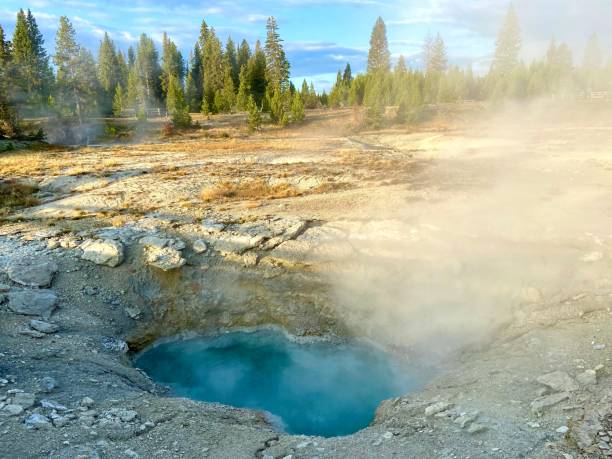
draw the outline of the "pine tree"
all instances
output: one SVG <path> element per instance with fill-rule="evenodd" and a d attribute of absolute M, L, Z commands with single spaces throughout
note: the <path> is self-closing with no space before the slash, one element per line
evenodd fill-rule
<path fill-rule="evenodd" d="M 582 65 L 584 70 L 591 70 L 598 69 L 602 66 L 603 62 L 603 58 L 599 41 L 597 34 L 592 34 L 588 40 L 584 54 L 583 63 Z"/>
<path fill-rule="evenodd" d="M 385 97 L 384 90 L 384 75 L 380 72 L 376 72 L 368 76 L 364 94 L 364 103 L 366 107 L 366 120 L 368 124 L 375 128 L 379 128 L 382 124 L 385 112 L 385 106 L 384 101 Z"/>
<path fill-rule="evenodd" d="M 128 63 L 128 69 L 130 69 L 130 70 L 134 67 L 136 59 L 135 53 L 133 48 L 131 45 L 128 49 L 128 60 L 127 65 Z"/>
<path fill-rule="evenodd" d="M 439 33 L 435 39 L 428 39 L 425 44 L 426 68 L 426 73 L 439 75 L 446 70 L 447 62 L 446 48 L 443 40 Z"/>
<path fill-rule="evenodd" d="M 222 48 L 220 40 L 217 37 L 214 29 L 206 29 L 207 31 L 204 41 L 204 47 L 202 53 L 203 77 L 203 107 L 205 102 L 208 109 L 214 112 L 216 105 L 214 100 L 217 93 L 221 91 L 224 85 L 224 69 Z"/>
<path fill-rule="evenodd" d="M 201 101 L 199 105 L 197 98 L 197 90 L 198 86 L 193 79 L 193 75 L 191 71 L 189 71 L 186 78 L 185 87 L 185 101 L 188 108 L 190 112 L 199 111 L 199 107 L 201 103 Z"/>
<path fill-rule="evenodd" d="M 387 72 L 390 67 L 390 55 L 386 32 L 386 26 L 382 18 L 378 17 L 371 34 L 370 43 L 370 48 L 368 56 L 368 64 L 367 68 L 368 72 L 379 72 L 377 71 Z"/>
<path fill-rule="evenodd" d="M 116 54 L 118 84 L 120 83 L 124 88 L 127 86 L 127 82 L 128 76 L 129 71 L 125 56 L 119 49 Z"/>
<path fill-rule="evenodd" d="M 79 46 L 76 41 L 76 32 L 67 17 L 62 15 L 56 37 L 56 52 L 53 59 L 57 69 L 57 91 L 59 106 L 63 113 L 67 115 L 75 115 L 81 125 L 87 113 L 96 111 L 96 102 L 100 90 L 95 60 L 89 51 Z"/>
<path fill-rule="evenodd" d="M 14 72 L 12 97 L 18 107 L 23 109 L 30 114 L 33 114 L 47 103 L 53 79 L 52 71 L 49 66 L 48 57 L 44 48 L 44 42 L 35 20 L 30 11 L 26 14 L 23 10 L 19 10 L 17 17 L 12 43 L 12 59 Z"/>
<path fill-rule="evenodd" d="M 193 51 L 190 56 L 190 62 L 188 76 L 188 85 L 186 85 L 186 91 L 189 91 L 190 95 L 188 99 L 191 112 L 198 112 L 202 104 L 203 78 L 202 77 L 202 53 L 198 43 L 196 43 Z"/>
<path fill-rule="evenodd" d="M 134 66 L 136 69 L 141 89 L 141 110 L 146 113 L 146 109 L 151 106 L 158 106 L 159 102 L 162 98 L 161 79 L 161 69 L 159 63 L 157 50 L 152 39 L 145 34 L 141 34 L 136 52 L 136 60 Z"/>
<path fill-rule="evenodd" d="M 97 68 L 98 79 L 102 90 L 102 105 L 104 111 L 110 111 L 109 103 L 116 92 L 115 89 L 120 80 L 120 69 L 114 44 L 106 32 L 100 45 L 98 57 Z"/>
<path fill-rule="evenodd" d="M 144 92 L 140 83 L 140 80 L 136 66 L 133 66 L 129 72 L 128 77 L 125 106 L 133 110 L 136 114 L 141 107 L 142 103 L 144 99 Z"/>
<path fill-rule="evenodd" d="M 11 63 L 11 43 L 6 40 L 3 28 L 0 25 L 0 137 L 12 137 L 18 134 L 19 128 L 19 124 L 16 112 L 9 95 L 9 88 L 13 87 Z"/>
<path fill-rule="evenodd" d="M 519 22 L 514 7 L 510 5 L 497 39 L 493 63 L 492 62 L 491 73 L 495 74 L 502 77 L 510 75 L 519 63 L 519 55 L 521 48 L 521 42 Z"/>
<path fill-rule="evenodd" d="M 237 88 L 239 85 L 239 76 L 240 68 L 238 64 L 236 49 L 235 45 L 230 36 L 226 43 L 226 48 L 224 56 L 226 61 L 226 65 L 229 65 L 231 72 L 231 76 L 233 80 L 234 88 Z"/>
<path fill-rule="evenodd" d="M 226 112 L 230 112 L 234 107 L 236 102 L 235 99 L 236 98 L 232 74 L 231 67 L 228 62 L 226 65 L 224 77 L 224 84 L 223 88 L 221 92 L 221 106 L 216 107 L 218 111 Z"/>
<path fill-rule="evenodd" d="M 125 95 L 121 83 L 118 83 L 116 86 L 112 106 L 113 115 L 116 117 L 120 117 L 122 114 L 125 107 Z"/>
<path fill-rule="evenodd" d="M 250 97 L 252 97 L 251 93 L 250 83 L 248 78 L 247 65 L 243 65 L 240 72 L 239 79 L 240 80 L 237 97 L 236 98 L 236 108 L 241 111 L 247 109 L 247 105 Z"/>
<path fill-rule="evenodd" d="M 247 77 L 250 90 L 254 97 L 255 101 L 258 106 L 261 106 L 267 89 L 266 68 L 267 67 L 265 54 L 262 49 L 259 41 L 257 41 L 254 54 L 253 54 L 248 63 L 247 70 Z"/>
<path fill-rule="evenodd" d="M 172 122 L 175 128 L 186 128 L 191 126 L 191 119 L 186 102 L 185 103 L 184 93 L 178 76 L 171 73 L 168 80 L 166 104 L 168 114 L 171 116 Z"/>
<path fill-rule="evenodd" d="M 293 97 L 291 108 L 291 118 L 292 122 L 298 123 L 303 121 L 305 117 L 304 103 L 300 94 L 296 91 Z"/>
<path fill-rule="evenodd" d="M 280 87 L 281 91 L 286 90 L 289 82 L 289 71 L 290 67 L 282 45 L 282 40 L 278 32 L 278 26 L 274 17 L 269 17 L 267 23 L 267 36 L 265 46 L 265 53 L 267 69 L 266 76 L 268 82 L 272 88 Z"/>
<path fill-rule="evenodd" d="M 270 115 L 271 121 L 283 127 L 287 125 L 289 121 L 288 110 L 287 97 L 289 93 L 288 91 L 283 91 L 278 84 L 275 88 L 268 88 L 268 95 L 270 106 Z"/>
<path fill-rule="evenodd" d="M 162 49 L 161 72 L 161 88 L 164 95 L 167 94 L 169 80 L 171 75 L 173 75 L 177 77 L 179 81 L 183 81 L 185 74 L 185 64 L 182 55 L 173 41 L 172 42 L 164 31 L 162 38 Z"/>
<path fill-rule="evenodd" d="M 343 82 L 348 89 L 353 80 L 351 67 L 349 62 L 348 64 L 347 62 L 342 78 Z"/>
<path fill-rule="evenodd" d="M 243 66 L 247 65 L 249 60 L 251 57 L 251 50 L 247 41 L 243 39 L 238 50 L 237 57 L 237 61 L 238 69 L 242 69 Z"/>
<path fill-rule="evenodd" d="M 248 121 L 248 127 L 250 132 L 260 129 L 262 121 L 261 112 L 255 101 L 254 96 L 250 95 L 247 104 L 248 118 L 247 123 Z"/>

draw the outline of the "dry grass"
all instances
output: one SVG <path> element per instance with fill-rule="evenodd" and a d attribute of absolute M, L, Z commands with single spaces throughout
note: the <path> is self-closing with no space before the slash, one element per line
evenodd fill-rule
<path fill-rule="evenodd" d="M 230 182 L 226 181 L 203 189 L 201 193 L 201 199 L 207 202 L 226 200 L 243 200 L 278 199 L 299 196 L 300 192 L 294 186 L 287 184 L 281 184 L 271 185 L 263 180 L 250 180 L 243 182 Z"/>
<path fill-rule="evenodd" d="M 38 200 L 32 195 L 38 191 L 37 187 L 13 181 L 7 181 L 0 184 L 0 215 L 6 215 L 16 208 L 33 206 L 38 204 Z"/>

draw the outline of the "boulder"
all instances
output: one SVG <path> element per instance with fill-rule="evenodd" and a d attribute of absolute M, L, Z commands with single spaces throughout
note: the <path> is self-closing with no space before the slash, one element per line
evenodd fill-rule
<path fill-rule="evenodd" d="M 206 242 L 200 239 L 199 239 L 194 242 L 192 247 L 194 252 L 200 254 L 200 253 L 204 253 L 207 249 L 207 247 Z"/>
<path fill-rule="evenodd" d="M 49 419 L 45 416 L 37 413 L 34 413 L 26 418 L 25 423 L 26 427 L 34 429 L 38 429 L 50 427 L 51 423 Z"/>
<path fill-rule="evenodd" d="M 57 304 L 57 297 L 53 291 L 49 290 L 25 290 L 10 292 L 8 295 L 9 300 L 8 305 L 9 309 L 15 313 L 25 315 L 40 316 L 47 320 L 50 317 Z"/>
<path fill-rule="evenodd" d="M 90 261 L 99 265 L 103 265 L 111 267 L 115 267 L 121 264 L 124 259 L 124 251 L 123 244 L 118 241 L 108 239 L 106 240 L 89 240 L 83 243 L 80 247 L 83 251 L 81 258 Z"/>
<path fill-rule="evenodd" d="M 7 276 L 13 281 L 19 284 L 30 287 L 46 287 L 50 285 L 54 275 L 58 269 L 57 264 L 53 261 L 48 259 L 32 258 L 22 258 L 20 259 L 12 260 L 7 267 Z"/>
<path fill-rule="evenodd" d="M 540 397 L 534 400 L 531 404 L 531 411 L 535 414 L 541 414 L 544 410 L 557 404 L 568 399 L 569 399 L 569 394 L 565 392 L 557 393 L 546 396 Z"/>

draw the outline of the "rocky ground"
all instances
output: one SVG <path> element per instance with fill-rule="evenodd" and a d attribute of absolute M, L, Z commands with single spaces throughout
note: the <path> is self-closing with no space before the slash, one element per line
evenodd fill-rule
<path fill-rule="evenodd" d="M 481 119 L 470 110 L 435 119 L 419 128 L 357 133 L 351 130 L 351 111 L 312 113 L 305 127 L 248 136 L 237 126 L 235 117 L 215 119 L 198 132 L 164 141 L 88 148 L 17 151 L 0 156 L 2 180 L 36 186 L 38 206 L 5 212 L 0 237 L 0 457 L 113 458 L 117 457 L 308 458 L 380 457 L 499 458 L 600 458 L 612 456 L 612 227 L 609 216 L 612 131 L 609 113 L 573 110 L 571 120 L 538 111 Z M 351 436 L 328 439 L 287 435 L 274 430 L 263 413 L 173 398 L 130 363 L 132 354 L 160 338 L 194 332 L 203 333 L 273 324 L 297 336 L 367 336 L 417 362 L 435 368 L 435 377 L 420 391 L 382 403 L 371 426 Z"/>

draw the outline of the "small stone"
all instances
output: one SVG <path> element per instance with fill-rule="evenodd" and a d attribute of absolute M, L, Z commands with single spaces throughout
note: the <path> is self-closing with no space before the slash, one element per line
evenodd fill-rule
<path fill-rule="evenodd" d="M 566 434 L 569 430 L 570 429 L 566 426 L 562 426 L 558 428 L 557 427 L 556 432 L 562 434 Z"/>
<path fill-rule="evenodd" d="M 168 271 L 180 268 L 182 266 L 187 262 L 181 255 L 181 252 L 176 249 L 171 247 L 157 248 L 150 246 L 146 250 L 146 260 L 149 265 L 156 267 L 164 271 Z"/>
<path fill-rule="evenodd" d="M 93 407 L 95 403 L 93 399 L 89 397 L 84 397 L 79 403 L 80 406 L 87 408 Z"/>
<path fill-rule="evenodd" d="M 200 254 L 206 252 L 207 248 L 207 244 L 203 240 L 199 239 L 194 242 L 192 247 L 194 252 L 198 254 Z"/>
<path fill-rule="evenodd" d="M 70 421 L 68 417 L 56 415 L 52 418 L 52 422 L 54 426 L 60 428 L 65 426 L 69 424 Z"/>
<path fill-rule="evenodd" d="M 10 286 L 9 285 L 0 283 L 0 292 L 8 292 L 10 290 Z"/>
<path fill-rule="evenodd" d="M 86 295 L 93 296 L 97 294 L 98 292 L 96 288 L 91 286 L 86 286 L 83 290 Z"/>
<path fill-rule="evenodd" d="M 28 428 L 37 429 L 46 428 L 51 426 L 50 419 L 45 416 L 37 413 L 33 413 L 25 419 L 25 424 Z"/>
<path fill-rule="evenodd" d="M 252 267 L 256 266 L 259 260 L 258 261 L 258 256 L 257 254 L 252 252 L 248 252 L 242 256 L 243 266 L 246 267 Z"/>
<path fill-rule="evenodd" d="M 10 416 L 17 416 L 22 414 L 24 410 L 22 406 L 14 404 L 7 404 L 9 405 L 5 405 L 2 411 L 7 413 Z"/>
<path fill-rule="evenodd" d="M 606 345 L 604 344 L 593 344 L 592 348 L 594 349 L 592 350 L 604 350 L 606 349 Z"/>
<path fill-rule="evenodd" d="M 38 320 L 31 320 L 29 323 L 29 327 L 39 332 L 47 334 L 51 334 L 55 333 L 59 330 L 59 326 L 56 324 L 46 322 Z"/>
<path fill-rule="evenodd" d="M 578 384 L 565 372 L 561 371 L 556 371 L 539 377 L 537 380 L 540 383 L 548 387 L 557 392 L 570 392 L 578 390 L 579 388 Z"/>
<path fill-rule="evenodd" d="M 385 439 L 391 439 L 393 437 L 393 433 L 388 431 L 386 432 L 381 436 Z"/>
<path fill-rule="evenodd" d="M 44 376 L 46 377 L 43 377 L 39 384 L 40 387 L 43 392 L 48 393 L 49 393 L 54 390 L 57 386 L 57 382 L 53 377 L 49 376 Z"/>
<path fill-rule="evenodd" d="M 438 402 L 429 406 L 425 409 L 425 415 L 428 416 L 432 416 L 436 414 L 446 410 L 452 406 L 452 404 L 447 402 Z"/>
<path fill-rule="evenodd" d="M 477 423 L 473 423 L 468 427 L 467 432 L 470 434 L 475 434 L 483 432 L 487 429 L 484 425 Z"/>

